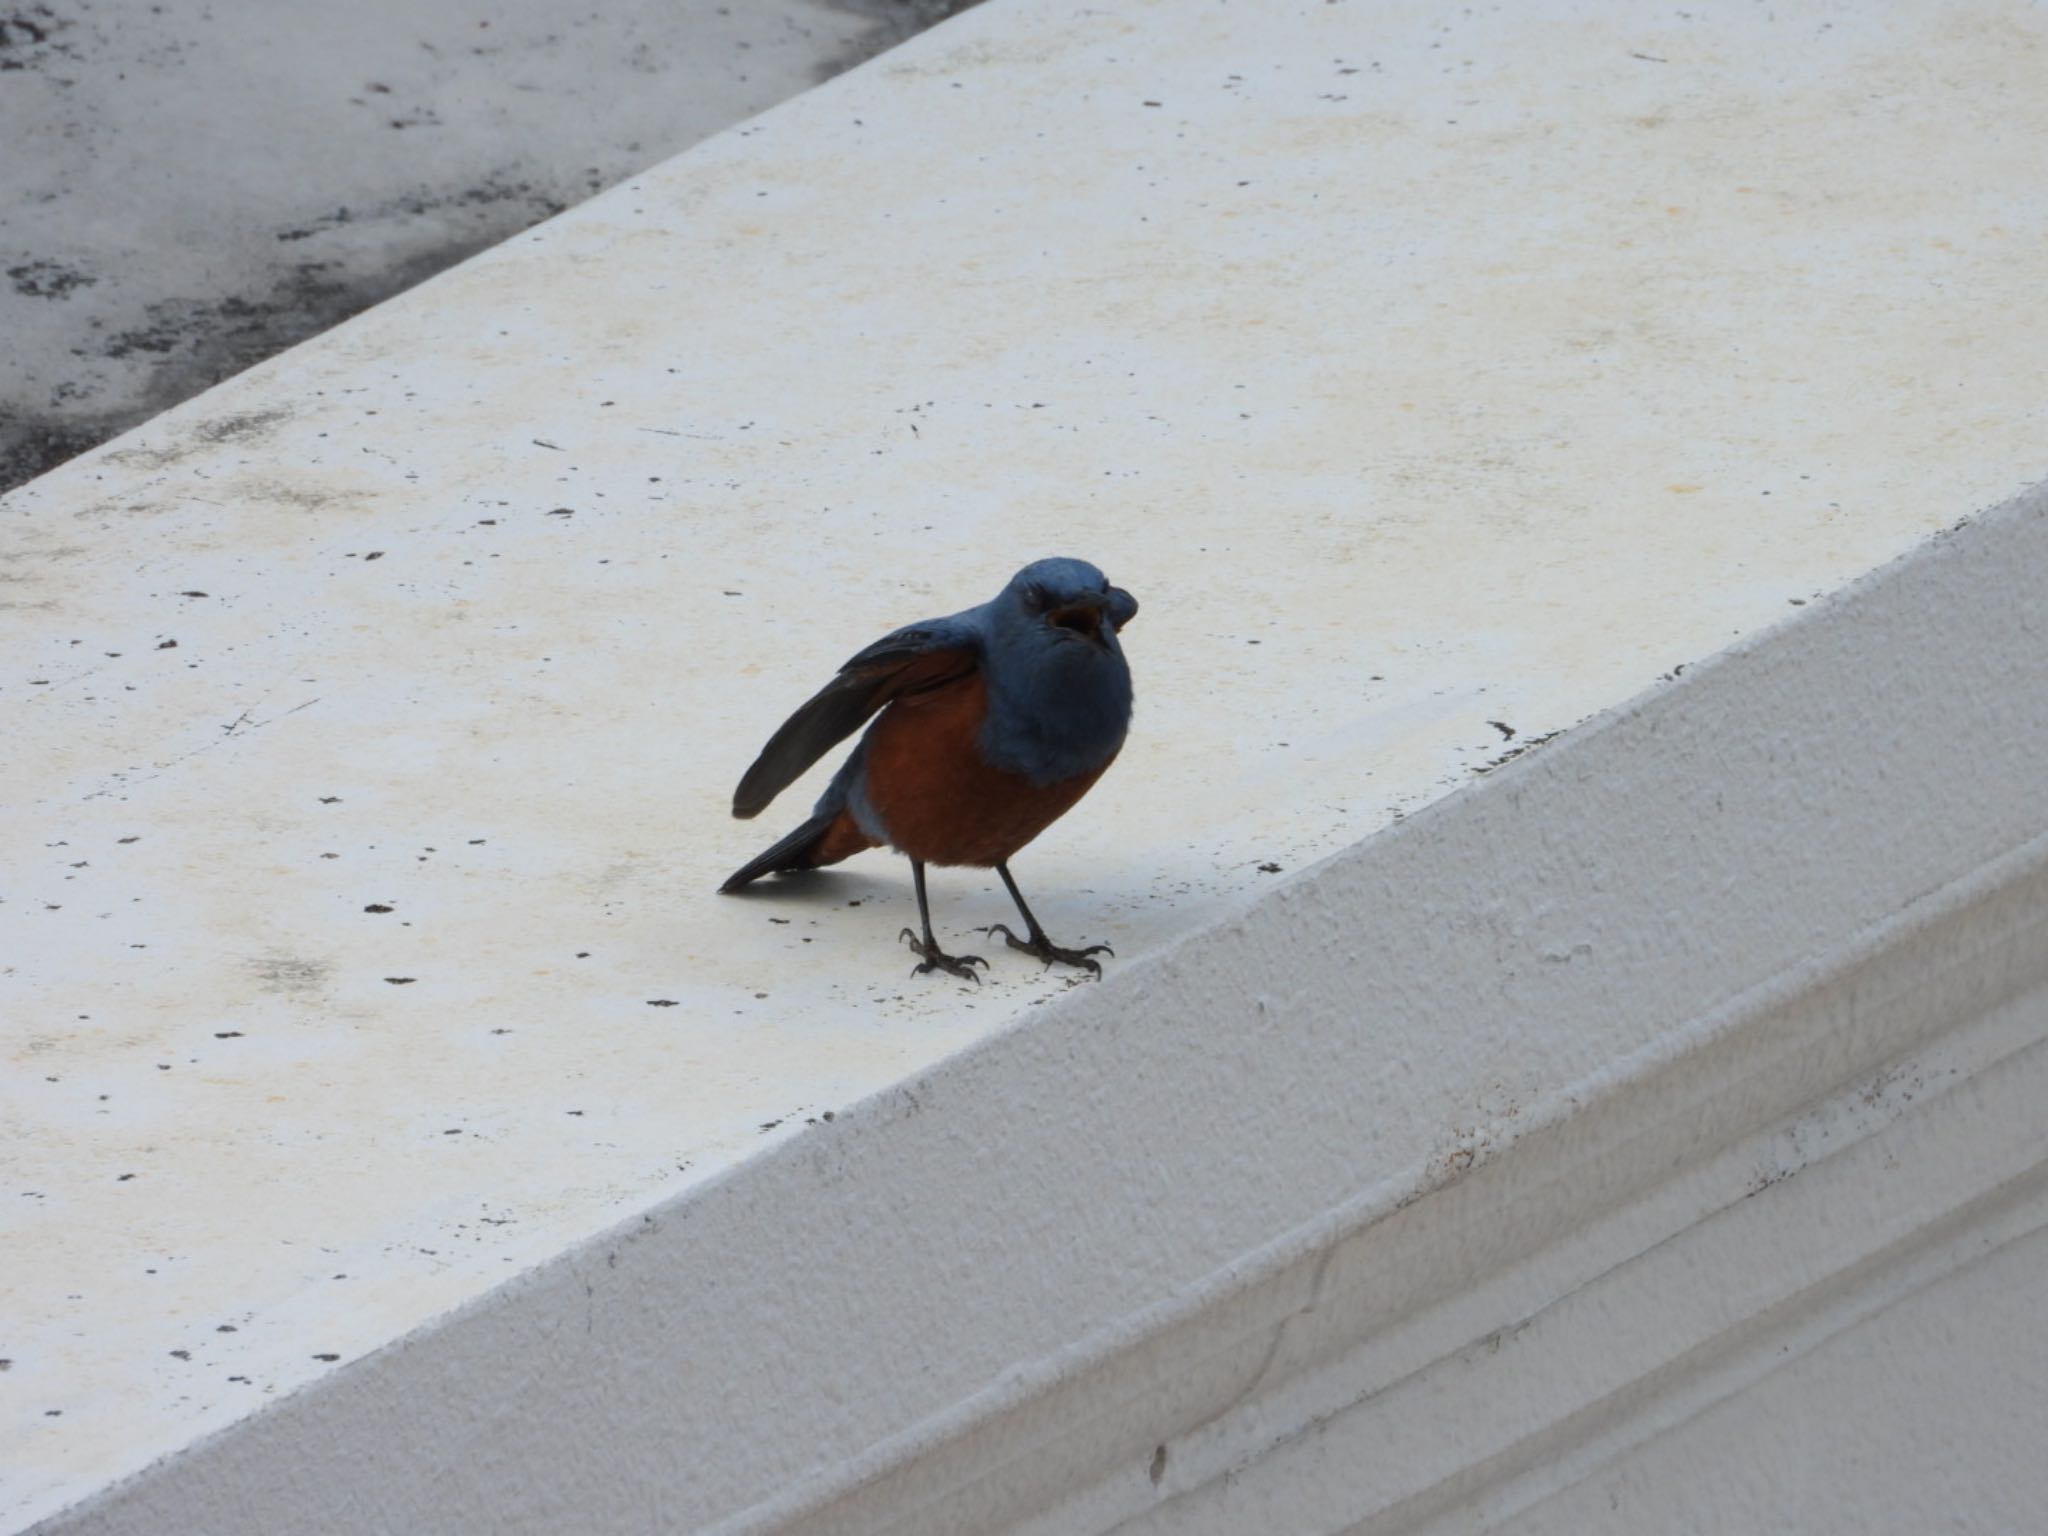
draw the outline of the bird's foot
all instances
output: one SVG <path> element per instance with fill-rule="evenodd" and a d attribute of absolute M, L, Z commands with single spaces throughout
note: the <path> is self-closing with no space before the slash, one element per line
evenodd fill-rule
<path fill-rule="evenodd" d="M 1102 973 L 1100 964 L 1091 957 L 1098 953 L 1105 953 L 1114 957 L 1114 950 L 1108 944 L 1098 944 L 1079 949 L 1070 949 L 1055 945 L 1042 932 L 1034 933 L 1030 939 L 1020 939 L 1006 925 L 998 923 L 982 930 L 992 936 L 1000 933 L 1011 948 L 1037 957 L 1048 967 L 1056 962 L 1085 969 L 1099 979 Z"/>
<path fill-rule="evenodd" d="M 935 970 L 941 970 L 958 977 L 979 983 L 981 978 L 971 967 L 978 965 L 987 969 L 987 961 L 978 955 L 949 956 L 940 951 L 936 944 L 919 939 L 907 926 L 901 931 L 900 938 L 920 957 L 921 963 L 914 969 L 913 974 L 927 974 Z"/>

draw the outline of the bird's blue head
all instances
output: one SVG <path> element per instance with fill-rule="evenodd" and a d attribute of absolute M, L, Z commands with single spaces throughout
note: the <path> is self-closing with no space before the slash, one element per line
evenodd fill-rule
<path fill-rule="evenodd" d="M 1132 712 L 1132 683 L 1117 633 L 1136 614 L 1138 603 L 1128 592 L 1112 586 L 1095 565 L 1069 558 L 1049 558 L 1025 566 L 984 610 L 988 639 L 982 666 L 990 691 L 990 709 L 981 734 L 982 749 L 993 764 L 1043 785 L 1099 770 L 1121 747 Z"/>
<path fill-rule="evenodd" d="M 1101 570 L 1084 560 L 1056 557 L 1035 561 L 1017 572 L 991 606 L 997 634 L 1007 643 L 1068 658 L 1067 647 L 1080 645 L 1094 652 L 1121 656 L 1116 634 L 1139 611 L 1136 599 L 1127 591 L 1110 585 Z M 1070 660 L 1079 664 L 1082 653 L 1074 652 Z"/>

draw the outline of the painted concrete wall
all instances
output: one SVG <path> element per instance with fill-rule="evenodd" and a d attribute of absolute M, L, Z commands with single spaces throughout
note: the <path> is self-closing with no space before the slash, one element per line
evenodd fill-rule
<path fill-rule="evenodd" d="M 5 500 L 0 1005 L 7 1030 L 4 1447 L 9 1519 L 59 1530 L 532 1529 L 1241 1529 L 1246 1506 L 1305 1531 L 1571 1511 L 1579 1481 L 1638 1476 L 1687 1405 L 1822 1391 L 1830 1339 L 1910 1326 L 1908 1298 L 1997 1284 L 1992 1255 L 2038 1228 L 2042 775 L 2039 501 L 2043 218 L 2015 159 L 2048 128 L 2035 19 L 1998 7 L 1897 7 L 1878 19 L 1263 6 L 1097 12 L 1001 0 L 442 277 Z M 1025 557 L 1086 553 L 1138 593 L 1139 734 L 1113 774 L 1018 867 L 1053 931 L 1119 946 L 1100 987 L 1001 962 L 979 990 L 904 976 L 905 872 L 879 859 L 765 902 L 709 894 L 772 830 L 723 819 L 732 779 L 785 710 L 882 628 L 980 598 Z M 935 884 L 945 934 L 1004 915 L 992 882 L 960 872 Z M 1779 1323 L 1811 1314 L 1810 1370 L 1770 1386 Z M 1984 1370 L 1970 1400 L 2022 1423 L 2039 1401 Z"/>

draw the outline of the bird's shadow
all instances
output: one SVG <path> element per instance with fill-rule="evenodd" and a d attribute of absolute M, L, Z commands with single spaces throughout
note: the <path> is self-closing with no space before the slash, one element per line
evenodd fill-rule
<path fill-rule="evenodd" d="M 756 881 L 735 892 L 720 893 L 730 899 L 777 904 L 842 904 L 847 897 L 856 896 L 863 901 L 886 894 L 886 886 L 869 876 L 820 870 L 805 870 L 779 873 Z"/>

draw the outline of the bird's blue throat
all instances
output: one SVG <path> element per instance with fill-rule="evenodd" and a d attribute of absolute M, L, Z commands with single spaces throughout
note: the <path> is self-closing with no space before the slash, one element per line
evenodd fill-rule
<path fill-rule="evenodd" d="M 1036 666 L 1018 670 L 986 663 L 990 710 L 980 734 L 981 749 L 991 765 L 1020 776 L 1039 787 L 1098 771 L 1117 754 L 1125 738 L 1133 709 L 1133 690 L 1127 665 L 1113 638 L 1106 648 L 1082 640 L 1061 644 L 1053 657 L 1040 657 Z"/>

